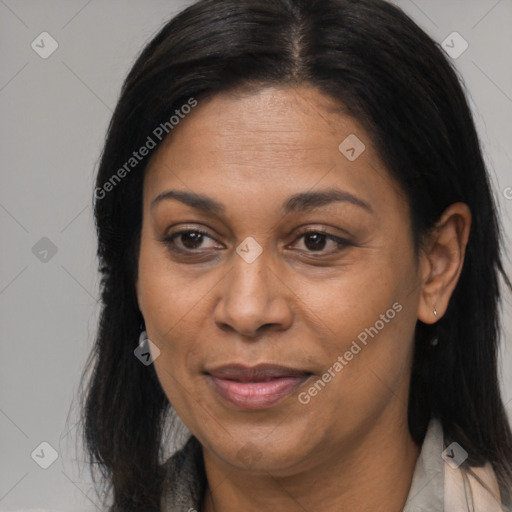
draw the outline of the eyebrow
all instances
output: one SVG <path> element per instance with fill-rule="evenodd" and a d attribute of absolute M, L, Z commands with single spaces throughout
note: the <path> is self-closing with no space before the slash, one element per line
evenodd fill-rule
<path fill-rule="evenodd" d="M 369 204 L 348 192 L 336 189 L 334 190 L 330 189 L 322 191 L 297 193 L 289 197 L 284 203 L 281 208 L 281 213 L 285 214 L 301 212 L 328 205 L 337 202 L 346 202 L 357 206 L 373 214 L 373 210 Z M 211 213 L 219 215 L 225 213 L 226 209 L 225 205 L 205 195 L 185 191 L 173 190 L 168 190 L 161 193 L 151 201 L 150 209 L 154 209 L 157 204 L 165 200 L 176 200 L 191 207 L 207 213 Z"/>

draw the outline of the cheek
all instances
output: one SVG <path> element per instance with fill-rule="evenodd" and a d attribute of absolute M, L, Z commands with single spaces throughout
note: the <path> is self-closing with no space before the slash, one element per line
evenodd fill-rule
<path fill-rule="evenodd" d="M 324 325 L 326 331 L 336 335 L 337 339 L 336 343 L 350 341 L 378 322 L 379 332 L 384 325 L 387 331 L 390 323 L 396 323 L 395 316 L 400 316 L 392 307 L 394 303 L 403 301 L 409 287 L 405 278 L 407 271 L 400 272 L 392 263 L 387 264 L 382 255 L 375 252 L 374 256 L 367 253 L 365 258 L 349 268 L 343 270 L 330 278 L 326 278 L 315 282 L 311 281 L 298 284 L 294 287 L 294 291 L 304 305 L 306 310 L 312 311 L 320 324 Z M 383 314 L 385 319 L 380 320 Z"/>
<path fill-rule="evenodd" d="M 197 309 L 201 307 L 201 299 L 205 297 L 215 284 L 213 276 L 202 278 L 173 263 L 164 248 L 157 246 L 158 242 L 149 241 L 142 244 L 139 262 L 139 295 L 144 306 L 144 314 L 146 321 L 146 325 L 156 339 L 165 340 L 177 329 L 186 329 L 191 327 L 191 321 Z"/>
<path fill-rule="evenodd" d="M 368 397 L 375 397 L 376 403 L 390 395 L 390 390 L 397 390 L 408 376 L 410 369 L 419 295 L 419 289 L 414 286 L 416 276 L 413 261 L 399 261 L 391 257 L 386 259 L 381 252 L 378 258 L 368 256 L 366 263 L 354 267 L 336 281 L 327 281 L 321 286 L 309 286 L 306 305 L 319 317 L 330 333 L 322 342 L 323 347 L 325 371 L 331 370 L 336 376 L 326 388 L 330 389 L 319 401 L 326 400 L 326 405 L 331 400 L 339 400 L 343 407 L 348 403 L 363 409 L 364 402 L 371 409 Z"/>
<path fill-rule="evenodd" d="M 189 287 L 186 283 L 180 283 L 180 275 L 160 253 L 165 251 L 152 249 L 151 246 L 142 244 L 139 259 L 138 292 L 140 301 L 142 305 L 148 338 L 158 347 L 160 353 L 154 364 L 158 376 L 166 393 L 170 390 L 179 387 L 179 377 L 183 372 L 183 367 L 187 356 L 186 351 L 194 350 L 194 345 L 189 342 L 195 339 L 193 331 L 194 323 L 192 319 L 194 308 L 198 306 L 198 295 L 192 283 Z"/>
<path fill-rule="evenodd" d="M 383 308 L 382 311 L 389 323 L 379 319 L 381 313 L 368 315 L 368 320 L 364 320 L 347 317 L 338 323 L 338 337 L 332 338 L 327 351 L 323 377 L 327 374 L 333 375 L 325 386 L 312 384 L 301 397 L 301 403 L 308 401 L 303 410 L 305 415 L 316 415 L 322 419 L 334 438 L 341 435 L 349 435 L 356 424 L 365 429 L 377 420 L 386 408 L 406 409 L 408 385 L 412 358 L 414 319 L 405 308 L 398 312 L 391 308 Z M 393 319 L 390 311 L 397 312 Z"/>

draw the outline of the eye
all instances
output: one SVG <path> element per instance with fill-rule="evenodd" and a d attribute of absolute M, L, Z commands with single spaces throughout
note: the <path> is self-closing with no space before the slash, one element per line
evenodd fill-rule
<path fill-rule="evenodd" d="M 205 246 L 205 242 L 208 240 L 215 242 L 216 241 L 205 232 L 197 229 L 190 230 L 182 230 L 174 233 L 166 237 L 163 241 L 171 250 L 182 252 L 187 252 L 196 251 L 199 249 L 216 249 L 215 244 L 209 246 Z"/>
<path fill-rule="evenodd" d="M 219 245 L 207 232 L 197 229 L 184 229 L 171 234 L 161 241 L 172 251 L 182 253 L 190 253 L 204 251 L 212 249 L 216 250 L 225 246 Z M 301 233 L 294 243 L 302 239 L 305 252 L 326 254 L 335 253 L 352 244 L 346 240 L 321 229 L 310 230 Z"/>
<path fill-rule="evenodd" d="M 311 252 L 330 253 L 337 252 L 350 245 L 348 241 L 321 229 L 311 230 L 309 230 L 301 233 L 297 240 L 303 240 L 303 244 L 307 252 Z"/>

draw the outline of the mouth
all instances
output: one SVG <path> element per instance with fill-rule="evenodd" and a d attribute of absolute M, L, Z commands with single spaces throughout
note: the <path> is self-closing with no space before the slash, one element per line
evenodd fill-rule
<path fill-rule="evenodd" d="M 232 364 L 219 367 L 205 372 L 206 376 L 217 394 L 225 401 L 236 408 L 253 410 L 267 408 L 277 404 L 289 396 L 308 379 L 313 375 L 311 372 L 277 365 L 270 365 L 264 364 L 251 367 L 237 364 Z"/>

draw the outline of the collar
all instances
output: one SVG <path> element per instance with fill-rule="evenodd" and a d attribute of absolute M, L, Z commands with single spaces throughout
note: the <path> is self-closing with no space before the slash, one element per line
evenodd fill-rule
<path fill-rule="evenodd" d="M 416 463 L 412 481 L 407 500 L 404 507 L 403 512 L 439 512 L 444 510 L 444 462 L 441 456 L 444 449 L 443 443 L 444 443 L 442 427 L 437 419 L 431 419 L 423 442 L 421 451 Z"/>

